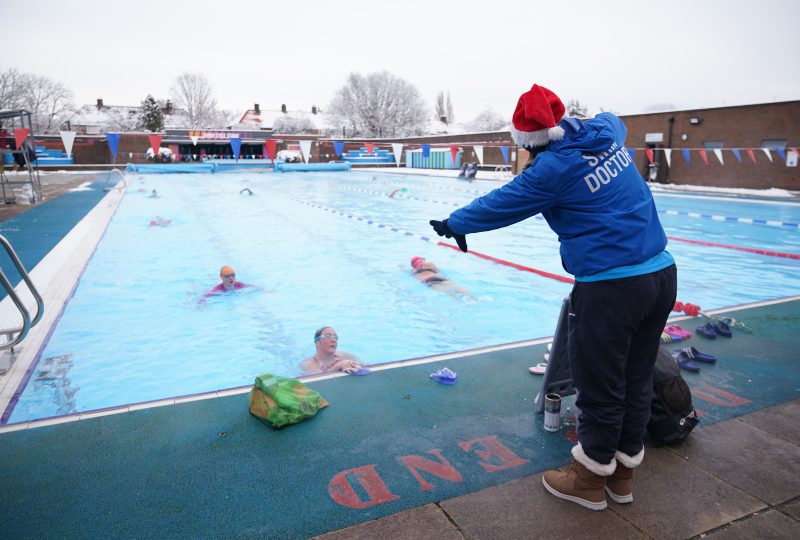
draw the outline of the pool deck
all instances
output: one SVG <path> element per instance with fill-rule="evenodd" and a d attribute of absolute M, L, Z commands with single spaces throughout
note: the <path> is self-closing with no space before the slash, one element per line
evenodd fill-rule
<path fill-rule="evenodd" d="M 532 404 L 542 379 L 527 372 L 546 352 L 547 335 L 526 343 L 377 367 L 369 377 L 319 376 L 304 379 L 332 404 L 309 421 L 277 431 L 265 427 L 248 414 L 244 388 L 0 427 L 0 492 L 4 496 L 1 538 L 233 538 L 455 538 L 734 538 L 799 538 L 800 532 L 800 297 L 718 311 L 747 323 L 753 333 L 736 330 L 732 339 L 705 340 L 695 334 L 689 344 L 718 357 L 717 364 L 703 365 L 700 373 L 684 373 L 702 421 L 683 444 L 666 448 L 647 446 L 645 461 L 634 477 L 635 502 L 594 513 L 548 495 L 541 485 L 541 471 L 564 464 L 574 440 L 574 423 L 565 413 L 559 433 L 546 432 Z M 444 365 L 459 373 L 453 386 L 437 385 L 428 375 Z M 705 320 L 682 318 L 674 321 L 691 331 Z"/>

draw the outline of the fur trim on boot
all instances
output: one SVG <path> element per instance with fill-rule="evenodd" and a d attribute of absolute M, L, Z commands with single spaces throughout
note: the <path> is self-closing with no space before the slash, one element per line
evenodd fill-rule
<path fill-rule="evenodd" d="M 626 467 L 631 468 L 636 468 L 642 463 L 644 455 L 644 447 L 636 455 L 630 456 L 620 451 L 616 451 L 615 455 L 615 459 Z"/>
<path fill-rule="evenodd" d="M 614 472 L 617 462 L 614 460 L 607 464 L 600 463 L 594 460 L 585 454 L 580 443 L 579 443 L 571 449 L 571 451 L 573 458 L 595 474 L 606 477 L 611 476 Z"/>

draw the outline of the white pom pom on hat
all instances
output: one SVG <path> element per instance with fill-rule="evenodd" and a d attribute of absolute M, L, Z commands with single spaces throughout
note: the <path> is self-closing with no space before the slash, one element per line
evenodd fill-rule
<path fill-rule="evenodd" d="M 513 139 L 520 147 L 536 147 L 543 146 L 554 140 L 562 140 L 565 131 L 558 124 L 565 112 L 565 106 L 556 94 L 544 87 L 534 84 L 531 89 L 520 96 L 512 118 L 511 134 Z"/>

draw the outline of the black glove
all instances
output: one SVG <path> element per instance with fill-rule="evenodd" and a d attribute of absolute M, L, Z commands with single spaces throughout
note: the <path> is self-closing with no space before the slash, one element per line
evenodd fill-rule
<path fill-rule="evenodd" d="M 447 219 L 442 221 L 430 220 L 429 223 L 439 236 L 444 236 L 448 238 L 454 238 L 459 248 L 464 252 L 468 251 L 465 235 L 460 235 L 453 232 L 449 227 L 447 223 Z"/>

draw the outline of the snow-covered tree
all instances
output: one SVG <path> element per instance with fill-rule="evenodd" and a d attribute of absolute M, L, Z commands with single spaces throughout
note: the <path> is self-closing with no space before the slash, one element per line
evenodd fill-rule
<path fill-rule="evenodd" d="M 141 110 L 137 127 L 152 132 L 157 132 L 162 130 L 164 126 L 164 117 L 161 108 L 155 99 L 149 93 L 141 105 Z"/>
<path fill-rule="evenodd" d="M 444 117 L 444 123 L 448 124 L 452 124 L 455 120 L 452 103 L 449 92 L 445 95 L 442 91 L 437 94 L 435 109 L 436 120 L 440 120 Z"/>
<path fill-rule="evenodd" d="M 579 118 L 584 119 L 588 117 L 588 108 L 577 100 L 572 99 L 567 102 L 565 115 L 568 117 L 575 117 Z"/>
<path fill-rule="evenodd" d="M 315 130 L 315 126 L 311 120 L 304 116 L 296 116 L 289 114 L 282 114 L 275 119 L 272 128 L 273 132 L 283 134 L 298 134 L 305 133 L 310 134 Z"/>
<path fill-rule="evenodd" d="M 22 95 L 21 80 L 23 74 L 19 72 L 16 68 L 11 68 L 0 73 L 0 110 L 11 109 L 17 109 L 21 108 L 21 99 Z"/>
<path fill-rule="evenodd" d="M 500 114 L 491 109 L 487 109 L 478 114 L 474 120 L 468 124 L 468 128 L 473 131 L 481 132 L 486 131 L 496 131 L 501 129 L 508 125 L 509 121 L 501 116 Z"/>
<path fill-rule="evenodd" d="M 72 101 L 72 92 L 61 83 L 45 77 L 32 74 L 19 72 L 14 67 L 0 74 L 0 109 L 24 109 L 32 113 L 32 126 L 35 133 L 45 133 L 58 131 L 60 124 L 68 118 L 74 108 Z"/>
<path fill-rule="evenodd" d="M 176 105 L 186 112 L 190 128 L 216 127 L 214 122 L 218 120 L 217 102 L 213 95 L 212 86 L 203 74 L 184 72 L 176 78 L 171 88 L 172 98 Z"/>
<path fill-rule="evenodd" d="M 353 135 L 368 136 L 401 136 L 422 134 L 429 112 L 416 87 L 385 71 L 364 76 L 357 73 L 350 74 L 345 85 L 337 91 L 328 109 L 329 123 L 334 129 L 344 125 Z"/>
<path fill-rule="evenodd" d="M 678 109 L 678 107 L 671 103 L 657 103 L 644 107 L 643 112 L 655 112 L 674 111 Z"/>

